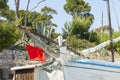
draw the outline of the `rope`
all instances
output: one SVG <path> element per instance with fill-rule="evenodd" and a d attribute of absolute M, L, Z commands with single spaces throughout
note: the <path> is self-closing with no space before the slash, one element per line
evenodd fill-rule
<path fill-rule="evenodd" d="M 46 0 L 41 0 L 43 1 L 38 2 L 36 6 L 31 9 L 30 11 L 32 11 L 39 6 L 39 4 L 45 1 Z"/>
<path fill-rule="evenodd" d="M 113 7 L 115 14 L 118 26 L 119 31 L 120 31 L 120 27 L 118 18 L 116 10 L 114 1 L 112 0 L 113 6 Z M 119 1 L 120 1 L 120 0 L 119 0 Z"/>

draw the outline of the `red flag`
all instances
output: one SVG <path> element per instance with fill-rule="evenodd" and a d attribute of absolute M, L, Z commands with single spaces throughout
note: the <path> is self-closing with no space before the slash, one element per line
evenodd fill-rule
<path fill-rule="evenodd" d="M 31 46 L 27 44 L 26 43 L 26 47 L 29 55 L 29 59 L 34 60 L 38 60 L 44 62 L 46 61 L 45 55 L 43 50 L 41 48 L 33 47 L 35 46 Z"/>

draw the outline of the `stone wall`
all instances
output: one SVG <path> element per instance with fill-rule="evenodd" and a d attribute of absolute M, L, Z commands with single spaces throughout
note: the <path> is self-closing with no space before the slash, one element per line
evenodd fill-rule
<path fill-rule="evenodd" d="M 21 52 L 13 50 L 2 50 L 4 51 L 0 52 L 0 69 L 2 69 L 2 78 L 5 80 L 10 79 L 11 72 L 10 68 L 16 65 L 15 61 L 18 60 L 25 60 L 26 59 L 25 55 L 26 57 L 26 52 Z M 0 72 L 0 74 L 1 74 L 1 73 Z"/>

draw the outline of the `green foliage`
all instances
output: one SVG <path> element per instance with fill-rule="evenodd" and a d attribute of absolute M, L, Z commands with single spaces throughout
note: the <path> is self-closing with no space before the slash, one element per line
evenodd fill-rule
<path fill-rule="evenodd" d="M 15 42 L 19 39 L 21 35 L 19 30 L 15 25 L 9 24 L 5 21 L 1 21 L 0 24 L 0 51 L 4 49 L 8 49 L 11 45 L 15 44 Z"/>
<path fill-rule="evenodd" d="M 120 46 L 118 47 L 116 49 L 117 52 L 120 56 Z M 120 45 L 120 41 L 119 44 Z"/>
<path fill-rule="evenodd" d="M 97 35 L 99 39 L 98 45 L 99 44 L 108 40 L 109 40 L 109 34 L 105 32 L 101 33 L 97 33 Z"/>
<path fill-rule="evenodd" d="M 66 0 L 66 5 L 65 3 L 64 8 L 66 12 L 67 13 L 73 16 L 72 21 L 68 23 L 66 22 L 64 27 L 63 30 L 64 37 L 67 37 L 69 35 L 75 35 L 79 37 L 80 39 L 84 39 L 89 40 L 90 35 L 91 33 L 90 34 L 89 29 L 91 25 L 93 22 L 94 17 L 92 16 L 94 15 L 90 14 L 91 7 L 88 3 L 83 0 Z M 96 36 L 94 32 L 94 38 L 93 36 L 92 39 L 90 41 L 94 42 L 97 38 L 95 36 Z"/>
<path fill-rule="evenodd" d="M 65 3 L 64 8 L 66 12 L 67 13 L 73 16 L 77 15 L 76 14 L 80 16 L 80 15 L 84 16 L 82 15 L 86 15 L 86 13 L 90 12 L 91 8 L 92 7 L 88 5 L 90 4 L 88 3 L 83 0 L 66 0 L 66 5 Z"/>
<path fill-rule="evenodd" d="M 42 8 L 41 11 L 42 13 L 46 15 L 57 14 L 56 10 L 53 9 L 49 7 L 46 6 Z"/>
<path fill-rule="evenodd" d="M 49 37 L 53 34 L 51 33 L 56 31 L 54 31 L 54 27 L 57 27 L 58 26 L 54 23 L 52 21 L 53 16 L 51 15 L 56 14 L 58 13 L 53 9 L 49 7 L 46 6 L 42 8 L 40 13 L 36 12 L 28 12 L 27 22 L 27 26 L 31 27 L 29 28 L 32 29 L 38 32 L 39 33 L 40 33 L 48 37 Z M 8 10 L 3 9 L 0 15 L 3 17 L 5 17 L 10 23 L 24 26 L 25 22 L 25 18 L 26 12 L 25 10 L 19 10 L 18 13 L 18 17 L 19 17 L 16 21 L 15 16 L 15 11 L 7 9 Z"/>
<path fill-rule="evenodd" d="M 99 42 L 99 38 L 96 32 L 92 31 L 88 32 L 88 33 L 85 38 L 87 38 L 85 39 L 96 44 L 100 43 Z"/>
<path fill-rule="evenodd" d="M 7 2 L 9 1 L 7 0 L 0 0 L 0 10 L 3 9 L 7 9 L 8 7 Z"/>
<path fill-rule="evenodd" d="M 114 46 L 115 52 L 116 50 L 118 54 L 120 54 L 120 41 L 116 43 L 113 43 L 113 48 Z M 113 38 L 115 38 L 120 36 L 120 32 L 114 32 L 113 34 Z"/>
<path fill-rule="evenodd" d="M 0 51 L 4 49 L 8 48 L 12 45 L 11 49 L 14 49 L 18 47 L 22 49 L 24 42 L 30 41 L 31 39 L 25 34 L 23 37 L 22 41 L 17 42 L 17 43 L 18 44 L 14 45 L 17 40 L 21 37 L 19 29 L 16 29 L 18 28 L 14 26 L 17 25 L 24 26 L 25 22 L 25 18 L 26 12 L 25 10 L 19 10 L 18 13 L 18 18 L 16 19 L 15 15 L 15 11 L 9 9 L 9 7 L 7 5 L 7 0 L 0 0 L 0 16 L 5 18 L 7 19 L 7 23 L 5 20 L 5 22 L 1 21 L 0 24 Z M 52 22 L 53 16 L 55 14 L 57 14 L 56 10 L 53 9 L 49 7 L 46 6 L 42 8 L 40 13 L 36 12 L 32 12 L 28 11 L 27 22 L 27 30 L 29 26 L 29 30 L 31 30 L 31 29 L 39 33 L 39 34 L 43 34 L 45 36 L 49 37 L 53 39 L 57 37 L 58 36 L 57 32 L 56 34 L 54 28 L 58 26 L 56 24 Z"/>
<path fill-rule="evenodd" d="M 28 12 L 27 22 L 27 26 L 30 26 L 35 27 L 32 29 L 35 29 L 36 24 L 38 26 L 44 26 L 42 25 L 47 26 L 55 26 L 56 28 L 57 25 L 53 23 L 52 23 L 51 19 L 53 18 L 52 15 L 53 14 L 57 14 L 57 12 L 53 9 L 49 7 L 46 6 L 42 8 L 40 13 L 36 12 Z M 25 18 L 26 12 L 25 10 L 19 10 L 18 14 L 19 18 L 15 23 L 19 25 L 24 25 L 25 21 L 24 22 Z"/>
<path fill-rule="evenodd" d="M 18 13 L 18 18 L 19 16 L 18 21 L 17 19 L 14 23 L 18 25 L 24 25 L 25 23 L 25 19 L 26 11 L 24 10 L 19 10 Z M 32 26 L 32 24 L 33 14 L 30 14 L 30 12 L 28 12 L 27 25 L 28 26 Z M 14 17 L 14 19 L 15 19 L 15 18 Z M 35 18 L 34 19 L 35 21 Z"/>
<path fill-rule="evenodd" d="M 54 39 L 56 39 L 59 35 L 59 34 L 53 31 L 51 34 L 51 38 Z"/>
<path fill-rule="evenodd" d="M 3 11 L 2 9 L 0 14 L 3 18 L 4 16 L 8 21 L 12 22 L 10 21 L 15 21 L 15 15 L 13 14 L 15 14 L 13 10 L 5 9 L 3 9 Z"/>
<path fill-rule="evenodd" d="M 53 9 L 49 7 L 46 6 L 42 8 L 41 11 L 40 16 L 39 14 L 35 20 L 37 21 L 35 23 L 38 25 L 35 25 L 38 33 L 42 34 L 48 37 L 53 37 L 50 35 L 53 35 L 51 34 L 55 32 L 54 28 L 58 26 L 54 23 L 52 21 L 53 16 L 51 16 L 58 13 Z"/>
<path fill-rule="evenodd" d="M 88 3 L 83 0 L 66 0 L 66 5 L 65 3 L 64 8 L 66 12 L 67 13 L 71 15 L 73 16 L 71 17 L 73 17 L 71 22 L 68 23 L 66 22 L 63 29 L 62 28 L 63 32 L 63 37 L 66 38 L 67 38 L 67 42 L 68 46 L 76 50 L 80 50 L 86 48 L 91 47 L 95 44 L 94 43 L 90 43 L 89 41 L 94 42 L 97 40 L 98 40 L 97 35 L 95 32 L 89 32 L 89 29 L 93 22 L 94 16 L 90 13 L 91 7 Z M 92 37 L 91 35 L 92 33 Z"/>
<path fill-rule="evenodd" d="M 44 24 L 45 26 L 49 25 L 50 26 L 55 26 L 56 28 L 57 25 L 53 23 L 52 23 L 51 19 L 54 17 L 51 15 L 56 14 L 58 13 L 53 9 L 49 7 L 46 6 L 42 8 L 39 16 L 37 17 L 37 21 L 41 24 L 45 23 Z"/>
<path fill-rule="evenodd" d="M 110 40 L 110 35 L 108 33 L 104 32 L 100 33 L 97 34 L 97 35 L 99 39 L 99 43 L 106 42 L 104 41 Z M 119 36 L 120 36 L 120 33 L 118 32 L 113 32 L 112 37 L 113 39 Z"/>
<path fill-rule="evenodd" d="M 68 37 L 66 36 L 71 35 L 76 35 L 80 37 L 78 38 L 89 40 L 89 39 L 91 32 L 88 31 L 90 26 L 92 23 L 92 21 L 88 18 L 82 17 L 81 19 L 80 17 L 76 15 L 73 19 L 72 22 L 66 23 L 65 22 L 65 27 L 63 28 L 63 32 L 64 36 Z M 95 35 L 96 37 L 95 32 L 93 36 L 92 34 L 92 38 L 91 41 L 94 42 L 96 40 Z M 94 36 L 94 41 L 93 39 Z M 93 32 L 92 33 L 93 35 Z"/>
<path fill-rule="evenodd" d="M 120 32 L 114 32 L 113 34 L 113 38 L 117 38 L 116 37 L 120 36 Z"/>
<path fill-rule="evenodd" d="M 88 41 L 84 39 L 80 39 L 74 35 L 69 35 L 67 38 L 67 46 L 75 50 L 80 50 L 94 46 L 94 44 L 89 42 L 90 41 Z"/>
<path fill-rule="evenodd" d="M 99 39 L 99 43 L 97 44 L 99 44 L 108 40 L 110 40 L 110 37 L 108 33 L 102 32 L 104 33 L 99 33 L 97 34 Z M 120 55 L 120 41 L 116 43 L 113 43 L 114 50 L 118 52 Z M 118 32 L 114 32 L 112 36 L 113 39 L 119 37 L 120 35 L 120 33 Z M 109 45 L 105 47 L 107 48 L 106 49 L 110 50 L 110 45 Z"/>
<path fill-rule="evenodd" d="M 71 33 L 75 35 L 75 34 L 79 34 L 81 37 L 85 36 L 83 35 L 87 33 L 92 22 L 88 19 L 90 18 L 86 18 L 84 17 L 80 18 L 80 17 L 76 15 L 72 22 L 72 25 L 73 29 Z"/>
<path fill-rule="evenodd" d="M 26 25 L 33 26 L 31 27 L 35 26 L 36 20 L 36 18 L 41 14 L 37 12 L 29 12 L 28 15 L 28 17 L 27 21 L 28 19 L 28 24 Z M 24 19 L 24 18 L 23 17 L 23 19 Z"/>
<path fill-rule="evenodd" d="M 63 37 L 66 39 L 68 35 L 71 35 L 72 33 L 73 27 L 71 22 L 67 23 L 67 22 L 64 24 L 64 28 L 62 28 L 63 33 Z"/>

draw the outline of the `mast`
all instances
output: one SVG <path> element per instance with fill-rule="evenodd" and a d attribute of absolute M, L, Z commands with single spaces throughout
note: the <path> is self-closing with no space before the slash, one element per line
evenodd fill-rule
<path fill-rule="evenodd" d="M 112 58 L 112 62 L 114 62 L 114 55 L 113 44 L 112 33 L 111 20 L 110 8 L 110 4 L 109 0 L 105 0 L 103 1 L 107 1 L 108 14 L 108 19 L 109 25 L 109 29 L 110 41 L 110 47 Z"/>

